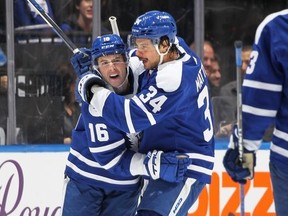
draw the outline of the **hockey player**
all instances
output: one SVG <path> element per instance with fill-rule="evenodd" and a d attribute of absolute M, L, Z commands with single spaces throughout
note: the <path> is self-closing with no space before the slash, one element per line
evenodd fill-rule
<path fill-rule="evenodd" d="M 142 183 L 142 178 L 138 175 L 142 175 L 156 179 L 160 178 L 170 182 L 177 182 L 182 180 L 185 171 L 190 163 L 189 158 L 181 159 L 177 158 L 177 153 L 164 153 L 161 151 L 152 151 L 146 154 L 137 153 L 131 149 L 132 139 L 123 132 L 103 119 L 99 113 L 86 103 L 81 106 L 81 115 L 76 127 L 73 131 L 71 147 L 65 171 L 67 184 L 63 208 L 63 216 L 84 215 L 113 215 L 134 216 L 135 214 Z M 143 71 L 143 66 L 137 57 L 131 57 L 129 67 L 127 67 L 126 51 L 124 43 L 120 37 L 112 34 L 99 37 L 95 39 L 91 50 L 95 71 L 91 74 L 97 74 L 96 71 L 100 73 L 104 80 L 102 84 L 119 94 L 124 95 L 129 99 L 137 89 L 138 74 Z M 88 66 L 92 63 L 89 59 L 90 51 L 86 49 L 82 49 L 72 61 L 74 68 L 78 68 L 77 73 L 82 73 L 89 69 L 78 62 L 78 55 L 81 60 L 84 54 Z M 131 157 L 136 157 L 140 159 L 136 165 L 131 162 Z M 82 79 L 88 79 L 90 74 L 84 74 Z M 134 73 L 130 73 L 133 68 Z"/>
<path fill-rule="evenodd" d="M 137 211 L 137 216 L 148 215 L 164 215 L 187 215 L 189 209 L 198 197 L 205 185 L 211 181 L 211 176 L 214 163 L 214 141 L 212 111 L 208 90 L 206 74 L 200 59 L 188 48 L 187 44 L 183 44 L 184 48 L 179 45 L 176 35 L 177 29 L 175 21 L 171 15 L 165 12 L 151 11 L 139 16 L 132 27 L 132 38 L 136 45 L 136 54 L 143 63 L 146 70 L 139 78 L 140 82 L 140 92 L 128 100 L 114 93 L 103 87 L 103 82 L 100 77 L 90 74 L 90 79 L 82 78 L 78 89 L 82 99 L 88 103 L 110 123 L 127 133 L 141 132 L 141 141 L 139 151 L 145 154 L 154 149 L 161 150 L 165 152 L 177 151 L 188 155 L 192 162 L 188 169 L 184 180 L 177 183 L 166 182 L 160 179 L 156 181 L 150 180 L 144 193 Z M 139 164 L 139 158 L 136 154 L 132 158 L 133 164 Z"/>
<path fill-rule="evenodd" d="M 256 152 L 260 147 L 265 130 L 273 123 L 275 124 L 270 150 L 270 160 L 269 164 L 270 174 L 272 182 L 275 206 L 277 216 L 286 216 L 288 212 L 288 120 L 288 65 L 287 61 L 288 57 L 288 9 L 271 14 L 264 19 L 257 29 L 249 66 L 247 69 L 242 89 L 243 111 L 243 142 L 244 148 L 243 163 L 243 167 L 237 163 L 239 155 L 237 141 L 237 133 L 234 138 L 235 143 L 231 143 L 230 147 L 227 151 L 224 158 L 224 165 L 228 173 L 235 182 L 245 183 L 246 179 L 250 179 L 254 177 L 254 167 L 256 164 Z"/>

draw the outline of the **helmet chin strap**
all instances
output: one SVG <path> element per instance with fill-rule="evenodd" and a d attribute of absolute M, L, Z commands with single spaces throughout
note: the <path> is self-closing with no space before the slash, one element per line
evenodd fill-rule
<path fill-rule="evenodd" d="M 164 53 L 160 53 L 160 51 L 158 45 L 155 44 L 154 46 L 156 50 L 160 57 L 160 61 L 159 61 L 158 65 L 161 65 L 163 61 L 164 57 L 169 51 L 172 45 L 172 43 L 170 43 L 170 45 L 166 52 Z"/>
<path fill-rule="evenodd" d="M 129 68 L 127 64 L 126 71 L 126 76 L 124 80 L 117 88 L 118 89 L 119 89 L 124 85 L 126 80 L 128 79 L 129 73 Z"/>

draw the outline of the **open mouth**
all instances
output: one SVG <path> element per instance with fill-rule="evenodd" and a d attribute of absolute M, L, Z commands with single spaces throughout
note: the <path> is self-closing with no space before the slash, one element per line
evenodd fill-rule
<path fill-rule="evenodd" d="M 117 74 L 111 74 L 109 77 L 109 78 L 114 79 L 118 78 L 120 76 Z"/>

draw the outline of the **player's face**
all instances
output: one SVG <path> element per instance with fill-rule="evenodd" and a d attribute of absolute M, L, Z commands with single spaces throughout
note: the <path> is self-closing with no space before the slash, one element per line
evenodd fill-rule
<path fill-rule="evenodd" d="M 141 61 L 143 62 L 145 70 L 146 69 L 152 69 L 157 67 L 160 60 L 160 57 L 158 53 L 151 40 L 149 39 L 136 39 L 136 44 L 137 50 L 136 54 Z"/>
<path fill-rule="evenodd" d="M 98 68 L 104 80 L 110 85 L 114 88 L 117 88 L 123 84 L 126 79 L 126 68 L 127 64 L 124 58 L 121 54 L 114 54 L 116 55 L 111 55 L 103 56 L 98 58 Z"/>

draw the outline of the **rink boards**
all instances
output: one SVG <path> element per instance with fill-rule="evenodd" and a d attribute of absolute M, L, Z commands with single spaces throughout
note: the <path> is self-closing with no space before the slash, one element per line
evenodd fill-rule
<path fill-rule="evenodd" d="M 0 146 L 0 215 L 18 215 L 49 216 L 60 215 L 62 199 L 63 173 L 69 149 L 69 145 L 27 145 L 23 146 Z M 199 198 L 189 211 L 189 215 L 198 216 L 222 216 L 233 215 L 240 215 L 240 188 L 239 184 L 233 182 L 225 171 L 222 162 L 227 143 L 222 141 L 217 142 L 215 155 L 216 157 L 214 170 L 212 178 L 212 184 L 207 186 L 202 192 Z M 248 182 L 245 186 L 245 216 L 251 215 L 275 215 L 275 211 L 268 167 L 269 157 L 269 143 L 264 143 L 257 154 L 257 165 L 254 180 Z"/>

